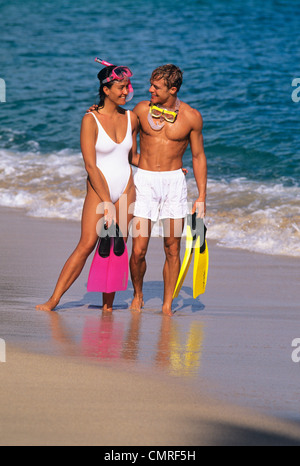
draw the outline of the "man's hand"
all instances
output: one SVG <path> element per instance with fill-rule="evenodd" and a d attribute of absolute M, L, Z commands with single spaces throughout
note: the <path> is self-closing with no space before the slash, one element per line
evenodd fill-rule
<path fill-rule="evenodd" d="M 93 111 L 98 109 L 98 105 L 95 104 L 91 106 L 87 111 L 87 113 L 93 112 Z"/>
<path fill-rule="evenodd" d="M 197 218 L 204 218 L 206 214 L 206 202 L 201 200 L 197 199 L 193 206 L 192 213 L 193 215 L 196 211 L 197 213 Z"/>
<path fill-rule="evenodd" d="M 182 168 L 182 171 L 186 177 L 187 173 L 188 175 L 188 169 L 184 168 Z"/>

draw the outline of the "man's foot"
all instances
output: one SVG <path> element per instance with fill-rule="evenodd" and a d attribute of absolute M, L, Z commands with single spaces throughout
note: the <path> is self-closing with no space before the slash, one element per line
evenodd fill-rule
<path fill-rule="evenodd" d="M 142 308 L 144 305 L 143 296 L 135 296 L 131 304 L 130 309 L 136 311 L 141 312 Z"/>
<path fill-rule="evenodd" d="M 53 298 L 50 298 L 50 300 L 43 304 L 39 305 L 36 306 L 36 310 L 45 311 L 52 311 L 58 304 L 59 302 L 60 301 Z"/>
<path fill-rule="evenodd" d="M 162 310 L 163 314 L 169 316 L 173 316 L 173 314 L 171 306 L 167 305 L 163 305 Z"/>

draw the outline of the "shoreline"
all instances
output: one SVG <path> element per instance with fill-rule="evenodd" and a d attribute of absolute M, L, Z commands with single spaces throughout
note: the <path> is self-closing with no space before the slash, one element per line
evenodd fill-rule
<path fill-rule="evenodd" d="M 1 254 L 0 288 L 1 292 L 1 336 L 7 343 L 7 362 L 0 364 L 3 382 L 0 410 L 6 428 L 1 442 L 12 445 L 25 444 L 173 445 L 300 444 L 298 405 L 298 365 L 291 361 L 291 341 L 297 337 L 299 306 L 299 262 L 294 258 L 277 257 L 218 247 L 209 240 L 210 266 L 206 293 L 197 300 L 192 299 L 192 265 L 178 299 L 174 301 L 175 315 L 171 318 L 162 316 L 161 309 L 163 288 L 162 275 L 163 255 L 162 238 L 151 238 L 148 256 L 148 268 L 145 280 L 145 310 L 140 314 L 128 311 L 132 295 L 131 282 L 127 291 L 117 294 L 113 313 L 105 316 L 100 310 L 100 294 L 85 291 L 91 256 L 78 280 L 63 298 L 56 312 L 47 313 L 33 309 L 36 304 L 48 298 L 57 279 L 60 269 L 78 241 L 80 233 L 78 222 L 27 217 L 23 212 L 0 208 Z M 135 429 L 143 433 L 142 438 L 136 435 Z M 99 415 L 93 414 L 93 405 Z"/>
<path fill-rule="evenodd" d="M 240 246 L 234 246 L 227 244 L 221 242 L 221 239 L 208 238 L 209 243 L 214 247 L 231 251 L 234 251 L 247 254 L 256 255 L 266 257 L 271 257 L 295 261 L 300 261 L 300 256 L 296 255 L 286 254 L 282 252 L 277 254 L 273 252 L 266 252 L 260 251 L 244 248 Z M 0 216 L 5 213 L 10 214 L 16 213 L 29 219 L 38 221 L 47 222 L 72 224 L 80 227 L 81 219 L 72 219 L 57 217 L 47 217 L 30 215 L 28 211 L 22 207 L 9 207 L 0 205 Z M 153 239 L 157 238 L 162 240 L 162 238 L 160 230 L 160 226 L 156 225 L 153 230 Z M 183 236 L 182 248 L 184 245 L 185 236 Z M 192 201 L 189 201 L 191 208 L 192 206 Z M 293 228 L 296 229 L 296 227 L 293 223 Z"/>

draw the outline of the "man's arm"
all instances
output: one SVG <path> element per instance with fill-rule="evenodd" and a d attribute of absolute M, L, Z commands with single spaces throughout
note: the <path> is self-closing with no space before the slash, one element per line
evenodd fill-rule
<path fill-rule="evenodd" d="M 203 120 L 201 114 L 196 110 L 192 108 L 192 130 L 190 134 L 190 144 L 192 153 L 193 165 L 193 169 L 195 178 L 199 193 L 199 198 L 195 201 L 192 212 L 193 214 L 197 209 L 198 213 L 197 218 L 203 218 L 206 213 L 206 201 L 207 179 L 207 161 L 204 150 L 203 136 L 202 132 L 203 126 Z"/>

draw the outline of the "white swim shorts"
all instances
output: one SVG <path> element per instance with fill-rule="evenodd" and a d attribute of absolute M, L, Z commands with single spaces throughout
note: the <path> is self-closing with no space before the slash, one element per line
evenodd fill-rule
<path fill-rule="evenodd" d="M 155 222 L 159 219 L 178 219 L 185 218 L 187 214 L 187 185 L 185 175 L 181 169 L 173 171 L 160 172 L 138 169 L 134 177 L 134 181 L 136 189 L 136 199 L 134 213 L 135 217 L 150 219 Z"/>

